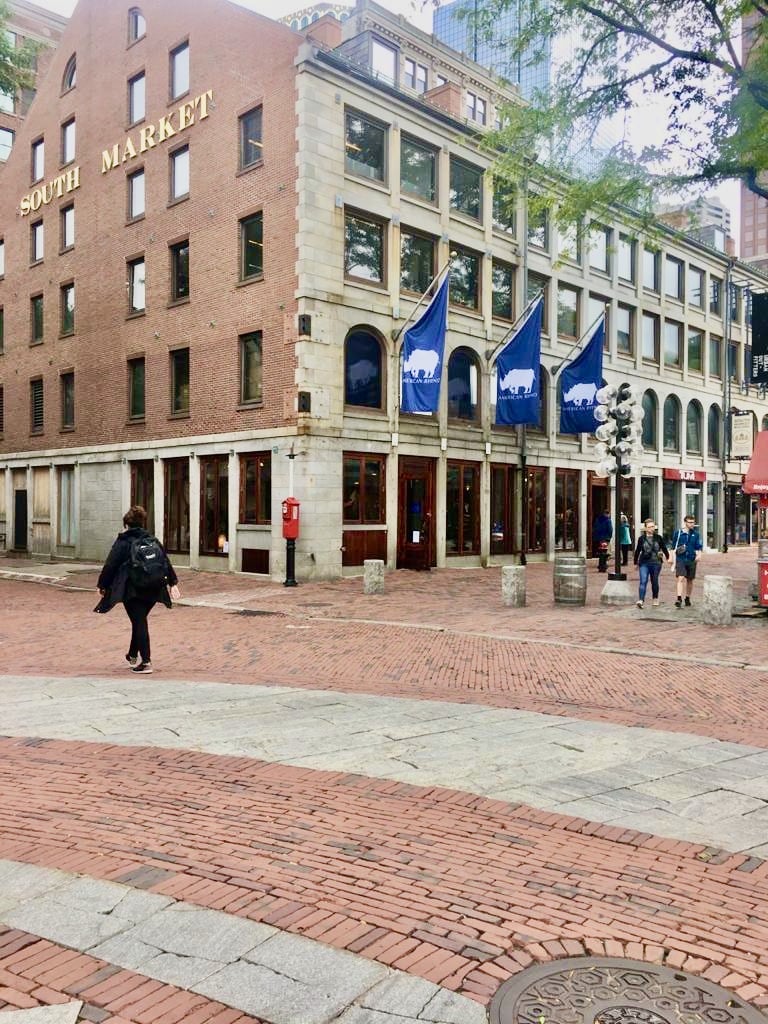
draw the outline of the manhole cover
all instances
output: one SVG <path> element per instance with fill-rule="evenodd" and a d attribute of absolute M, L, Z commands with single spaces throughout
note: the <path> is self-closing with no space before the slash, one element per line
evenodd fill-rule
<path fill-rule="evenodd" d="M 722 988 L 700 978 L 667 968 L 626 959 L 586 958 L 560 960 L 528 969 L 501 986 L 493 999 L 490 1010 L 490 1024 L 768 1024 L 768 1019 L 761 1013 Z"/>
<path fill-rule="evenodd" d="M 280 616 L 284 613 L 273 611 L 263 610 L 239 609 L 231 614 L 248 617 L 259 616 Z"/>

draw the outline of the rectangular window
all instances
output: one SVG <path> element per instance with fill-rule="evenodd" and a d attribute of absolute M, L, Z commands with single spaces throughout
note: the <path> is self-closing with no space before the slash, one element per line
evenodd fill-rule
<path fill-rule="evenodd" d="M 658 292 L 660 284 L 660 252 L 646 248 L 643 251 L 643 285 L 644 289 L 654 292 Z"/>
<path fill-rule="evenodd" d="M 474 219 L 480 220 L 482 212 L 482 191 L 483 173 L 481 169 L 452 157 L 450 161 L 450 203 L 451 209 L 458 211 Z"/>
<path fill-rule="evenodd" d="M 144 312 L 146 308 L 146 294 L 145 261 L 143 257 L 128 262 L 127 269 L 128 269 L 129 301 L 128 307 L 129 315 Z"/>
<path fill-rule="evenodd" d="M 75 285 L 72 283 L 60 287 L 60 335 L 69 335 L 75 332 Z"/>
<path fill-rule="evenodd" d="M 170 166 L 170 200 L 174 201 L 188 196 L 190 189 L 190 160 L 189 147 L 185 146 L 171 153 L 169 158 Z"/>
<path fill-rule="evenodd" d="M 61 398 L 61 425 L 63 429 L 72 429 L 75 425 L 75 377 L 74 372 L 68 372 L 62 374 L 60 378 Z"/>
<path fill-rule="evenodd" d="M 138 8 L 132 8 L 129 12 L 129 34 L 128 32 L 129 43 L 133 43 L 144 36 L 146 32 L 146 22 L 144 17 Z"/>
<path fill-rule="evenodd" d="M 487 120 L 487 104 L 486 100 L 467 90 L 466 115 L 467 119 L 474 121 L 479 124 L 485 125 Z"/>
<path fill-rule="evenodd" d="M 128 87 L 128 114 L 129 126 L 144 120 L 146 115 L 146 81 L 145 74 L 142 73 L 129 80 Z"/>
<path fill-rule="evenodd" d="M 240 116 L 239 121 L 240 150 L 239 168 L 243 170 L 260 162 L 263 157 L 262 128 L 262 107 L 259 106 Z"/>
<path fill-rule="evenodd" d="M 189 348 L 173 350 L 170 355 L 171 411 L 173 415 L 189 413 L 190 405 L 190 355 Z"/>
<path fill-rule="evenodd" d="M 698 308 L 703 308 L 704 304 L 704 271 L 693 267 L 689 267 L 688 274 L 688 300 L 689 304 Z"/>
<path fill-rule="evenodd" d="M 190 294 L 189 258 L 190 256 L 189 241 L 185 240 L 170 247 L 171 265 L 171 300 L 175 301 L 188 298 Z"/>
<path fill-rule="evenodd" d="M 30 382 L 30 420 L 32 433 L 42 433 L 44 426 L 44 397 L 43 380 L 39 378 Z"/>
<path fill-rule="evenodd" d="M 684 265 L 680 260 L 667 256 L 665 262 L 665 292 L 666 296 L 682 300 L 683 272 Z"/>
<path fill-rule="evenodd" d="M 729 306 L 728 313 L 731 321 L 735 323 L 740 321 L 741 317 L 741 288 L 731 282 L 729 290 Z"/>
<path fill-rule="evenodd" d="M 240 221 L 240 280 L 246 280 L 258 277 L 263 274 L 263 212 L 259 212 Z"/>
<path fill-rule="evenodd" d="M 345 277 L 375 283 L 383 283 L 385 263 L 384 248 L 384 223 L 363 216 L 347 213 L 345 217 Z"/>
<path fill-rule="evenodd" d="M 437 151 L 404 135 L 401 139 L 401 190 L 405 193 L 416 196 L 430 203 L 435 203 L 437 191 Z"/>
<path fill-rule="evenodd" d="M 508 320 L 513 320 L 514 272 L 513 267 L 508 264 L 494 260 L 492 266 L 492 316 Z"/>
<path fill-rule="evenodd" d="M 201 488 L 200 505 L 201 520 L 200 529 L 200 554 L 223 555 L 228 554 L 229 544 L 228 532 L 229 528 L 228 506 L 229 502 L 228 473 L 228 457 L 224 455 L 204 457 L 200 459 L 200 484 Z"/>
<path fill-rule="evenodd" d="M 713 377 L 722 378 L 722 338 L 715 335 L 710 335 L 709 340 L 709 374 Z"/>
<path fill-rule="evenodd" d="M 15 136 L 14 132 L 10 128 L 0 127 L 0 162 L 7 161 L 13 147 Z"/>
<path fill-rule="evenodd" d="M 722 304 L 723 284 L 722 280 L 715 277 L 711 277 L 710 282 L 710 299 L 709 308 L 711 312 L 717 315 L 722 315 Z"/>
<path fill-rule="evenodd" d="M 642 319 L 642 329 L 643 333 L 642 342 L 642 357 L 644 361 L 658 363 L 659 359 L 660 329 L 660 324 L 659 317 L 653 314 L 644 313 Z"/>
<path fill-rule="evenodd" d="M 734 381 L 738 379 L 738 370 L 739 366 L 738 353 L 738 344 L 733 342 L 728 344 L 727 353 L 728 365 L 727 370 L 729 378 Z"/>
<path fill-rule="evenodd" d="M 2 385 L 0 385 L 0 436 L 4 431 L 4 389 Z"/>
<path fill-rule="evenodd" d="M 607 274 L 610 269 L 610 250 L 612 231 L 603 225 L 591 224 L 589 232 L 589 264 L 590 268 Z"/>
<path fill-rule="evenodd" d="M 4 240 L 0 237 L 0 278 L 4 277 L 5 269 L 5 255 Z"/>
<path fill-rule="evenodd" d="M 262 331 L 241 335 L 239 339 L 240 353 L 240 405 L 254 404 L 262 402 Z"/>
<path fill-rule="evenodd" d="M 44 228 L 43 221 L 39 220 L 30 226 L 30 262 L 33 263 L 43 260 L 44 256 Z"/>
<path fill-rule="evenodd" d="M 190 546 L 189 507 L 190 503 L 189 472 L 189 458 L 164 459 L 165 495 L 165 525 L 164 534 L 167 550 L 172 553 L 189 552 Z"/>
<path fill-rule="evenodd" d="M 634 308 L 619 304 L 617 307 L 616 319 L 617 327 L 617 352 L 621 354 L 630 355 L 634 355 L 634 330 L 635 312 Z"/>
<path fill-rule="evenodd" d="M 143 420 L 145 416 L 145 357 L 128 360 L 128 404 L 129 420 Z"/>
<path fill-rule="evenodd" d="M 512 554 L 515 550 L 515 531 L 514 527 L 516 503 L 515 498 L 515 489 L 516 467 L 504 464 L 491 465 L 491 496 L 490 500 L 491 530 L 491 555 Z"/>
<path fill-rule="evenodd" d="M 30 303 L 30 344 L 38 344 L 44 341 L 44 298 L 42 294 L 31 297 Z"/>
<path fill-rule="evenodd" d="M 343 520 L 344 524 L 377 525 L 385 523 L 386 511 L 385 495 L 386 457 L 374 455 L 357 455 L 345 453 L 343 461 Z"/>
<path fill-rule="evenodd" d="M 0 112 L 10 114 L 15 114 L 15 97 L 14 93 L 0 90 Z"/>
<path fill-rule="evenodd" d="M 64 251 L 73 247 L 75 243 L 75 209 L 73 203 L 61 209 L 60 216 L 60 237 L 61 250 Z"/>
<path fill-rule="evenodd" d="M 400 284 L 401 290 L 415 293 L 420 295 L 427 291 L 434 275 L 434 260 L 435 246 L 433 238 L 402 229 L 401 234 L 401 273 Z"/>
<path fill-rule="evenodd" d="M 610 336 L 611 332 L 610 309 L 610 300 L 603 296 L 592 294 L 590 293 L 588 297 L 587 320 L 588 330 L 596 322 L 601 315 L 605 315 L 605 327 L 603 347 L 606 352 L 610 350 Z"/>
<path fill-rule="evenodd" d="M 678 367 L 682 366 L 682 324 L 675 321 L 666 320 L 664 327 L 664 362 L 665 366 Z"/>
<path fill-rule="evenodd" d="M 383 182 L 386 180 L 386 129 L 383 125 L 355 112 L 347 111 L 345 122 L 345 168 L 348 173 L 366 178 Z"/>
<path fill-rule="evenodd" d="M 497 178 L 494 184 L 492 216 L 493 220 L 493 227 L 499 230 L 513 235 L 516 234 L 516 215 L 517 193 L 514 187 Z"/>
<path fill-rule="evenodd" d="M 581 246 L 582 233 L 579 228 L 578 224 L 572 223 L 564 227 L 560 228 L 558 232 L 558 252 L 561 257 L 569 260 L 580 265 L 582 259 Z"/>
<path fill-rule="evenodd" d="M 549 290 L 550 280 L 542 275 L 529 271 L 527 287 L 526 303 L 530 302 L 540 293 L 543 297 L 543 308 L 542 331 L 546 335 L 549 331 L 548 313 L 549 311 Z"/>
<path fill-rule="evenodd" d="M 624 234 L 620 234 L 617 257 L 618 263 L 618 276 L 622 280 L 634 283 L 636 271 L 636 244 L 635 240 Z"/>
<path fill-rule="evenodd" d="M 4 353 L 4 308 L 0 305 L 0 353 Z"/>
<path fill-rule="evenodd" d="M 40 139 L 32 143 L 31 150 L 31 178 L 33 183 L 41 180 L 44 176 L 44 140 Z"/>
<path fill-rule="evenodd" d="M 463 555 L 479 553 L 479 495 L 480 473 L 478 464 L 454 461 L 449 461 L 447 469 L 446 518 L 446 555 Z"/>
<path fill-rule="evenodd" d="M 449 300 L 452 304 L 475 310 L 479 308 L 480 298 L 480 274 L 481 258 L 480 254 L 458 246 L 452 246 L 452 250 L 457 254 L 450 267 Z"/>
<path fill-rule="evenodd" d="M 397 79 L 397 63 L 398 51 L 376 40 L 373 39 L 371 49 L 371 69 L 378 77 L 390 83 L 395 83 Z"/>
<path fill-rule="evenodd" d="M 560 283 L 557 294 L 557 319 L 558 335 L 563 337 L 576 338 L 578 329 L 579 303 L 579 290 Z"/>
<path fill-rule="evenodd" d="M 128 176 L 128 219 L 132 220 L 144 216 L 145 212 L 145 173 L 143 169 Z"/>
<path fill-rule="evenodd" d="M 271 505 L 272 501 L 271 482 L 271 453 L 267 451 L 256 453 L 240 455 L 240 507 L 239 521 L 246 524 L 267 525 L 271 524 Z"/>
<path fill-rule="evenodd" d="M 425 92 L 427 88 L 427 68 L 424 66 L 409 58 L 405 58 L 403 65 L 403 84 L 407 87 L 421 94 Z"/>
<path fill-rule="evenodd" d="M 703 332 L 695 330 L 689 330 L 688 339 L 688 367 L 689 371 L 697 373 L 702 373 L 703 367 Z"/>
<path fill-rule="evenodd" d="M 74 161 L 75 157 L 76 124 L 74 117 L 61 126 L 61 162 L 63 166 Z"/>
<path fill-rule="evenodd" d="M 528 223 L 528 241 L 530 245 L 547 251 L 549 247 L 549 211 L 545 208 L 534 208 L 529 210 Z"/>
<path fill-rule="evenodd" d="M 172 51 L 170 55 L 170 96 L 171 100 L 175 99 L 188 92 L 190 87 L 190 67 L 189 44 L 185 43 Z"/>

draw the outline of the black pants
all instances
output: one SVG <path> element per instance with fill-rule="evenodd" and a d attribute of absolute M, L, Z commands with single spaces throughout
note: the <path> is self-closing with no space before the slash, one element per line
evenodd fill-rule
<path fill-rule="evenodd" d="M 142 663 L 151 661 L 150 642 L 148 623 L 148 616 L 156 602 L 156 598 L 132 597 L 123 603 L 132 625 L 131 639 L 128 654 L 132 656 L 140 655 Z"/>
<path fill-rule="evenodd" d="M 632 545 L 623 544 L 621 545 L 622 557 L 622 565 L 628 565 L 628 559 L 629 555 Z"/>

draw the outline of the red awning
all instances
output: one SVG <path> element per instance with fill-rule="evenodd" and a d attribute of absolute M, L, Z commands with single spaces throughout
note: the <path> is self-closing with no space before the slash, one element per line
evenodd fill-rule
<path fill-rule="evenodd" d="M 751 494 L 768 494 L 768 431 L 764 430 L 757 433 L 750 465 L 744 481 L 743 492 Z"/>

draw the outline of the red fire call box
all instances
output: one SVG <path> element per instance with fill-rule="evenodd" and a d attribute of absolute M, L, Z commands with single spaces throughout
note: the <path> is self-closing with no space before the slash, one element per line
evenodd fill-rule
<path fill-rule="evenodd" d="M 288 497 L 282 503 L 282 522 L 283 526 L 282 533 L 284 539 L 297 539 L 299 535 L 300 509 L 300 502 L 296 499 L 292 497 Z"/>
<path fill-rule="evenodd" d="M 758 594 L 759 605 L 763 607 L 768 607 L 768 561 L 760 561 L 758 564 L 758 585 L 759 589 Z"/>

